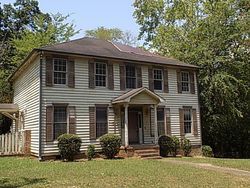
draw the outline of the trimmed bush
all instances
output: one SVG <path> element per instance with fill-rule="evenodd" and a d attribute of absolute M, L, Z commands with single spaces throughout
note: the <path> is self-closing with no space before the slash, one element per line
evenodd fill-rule
<path fill-rule="evenodd" d="M 160 149 L 160 156 L 165 157 L 167 157 L 169 153 L 171 153 L 172 150 L 174 146 L 173 140 L 170 136 L 162 135 L 161 135 L 158 140 L 158 142 Z"/>
<path fill-rule="evenodd" d="M 80 152 L 81 143 L 82 143 L 81 139 L 76 135 L 72 134 L 63 134 L 59 136 L 57 140 L 58 140 L 58 142 L 59 152 L 63 160 L 69 161 L 73 161 L 74 160 L 74 156 Z"/>
<path fill-rule="evenodd" d="M 118 152 L 119 152 L 121 144 L 121 137 L 117 135 L 111 134 L 106 134 L 101 137 L 100 136 L 100 141 L 102 149 L 103 154 L 109 159 L 113 159 Z"/>
<path fill-rule="evenodd" d="M 189 156 L 190 152 L 191 154 L 192 147 L 189 139 L 184 138 L 182 142 L 182 148 L 184 152 L 184 156 Z"/>
<path fill-rule="evenodd" d="M 175 137 L 177 136 L 173 136 L 171 137 L 173 141 L 173 146 L 172 151 L 174 158 L 177 154 L 177 152 L 180 147 L 180 143 L 179 138 Z"/>
<path fill-rule="evenodd" d="M 93 145 L 89 145 L 87 149 L 86 153 L 88 160 L 92 160 L 94 158 L 95 154 L 95 146 Z"/>
<path fill-rule="evenodd" d="M 202 155 L 206 157 L 212 157 L 213 156 L 213 152 L 211 147 L 207 145 L 203 145 L 202 148 Z"/>

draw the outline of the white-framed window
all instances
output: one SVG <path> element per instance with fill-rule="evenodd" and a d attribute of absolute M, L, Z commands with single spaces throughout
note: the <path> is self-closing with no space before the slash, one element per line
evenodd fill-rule
<path fill-rule="evenodd" d="M 56 139 L 61 135 L 67 133 L 67 106 L 54 106 L 54 139 Z"/>
<path fill-rule="evenodd" d="M 127 65 L 126 68 L 126 88 L 132 89 L 136 88 L 136 70 L 135 66 L 131 65 Z"/>
<path fill-rule="evenodd" d="M 67 81 L 67 60 L 62 58 L 54 58 L 53 61 L 53 72 L 54 84 L 65 85 L 66 85 Z"/>
<path fill-rule="evenodd" d="M 181 87 L 183 92 L 190 92 L 190 79 L 189 72 L 187 72 L 183 71 L 182 73 L 181 71 Z"/>
<path fill-rule="evenodd" d="M 187 134 L 192 132 L 192 112 L 191 108 L 184 108 L 184 133 Z"/>
<path fill-rule="evenodd" d="M 107 107 L 96 107 L 96 138 L 98 138 L 107 133 L 108 127 L 107 117 L 108 113 Z"/>
<path fill-rule="evenodd" d="M 95 62 L 95 86 L 106 87 L 107 83 L 106 85 L 107 81 L 107 64 L 102 62 Z"/>
<path fill-rule="evenodd" d="M 163 71 L 160 69 L 154 69 L 153 71 L 154 85 L 154 90 L 163 90 Z"/>
<path fill-rule="evenodd" d="M 157 120 L 158 132 L 158 136 L 163 135 L 165 135 L 165 127 L 164 112 L 164 108 L 157 108 Z"/>

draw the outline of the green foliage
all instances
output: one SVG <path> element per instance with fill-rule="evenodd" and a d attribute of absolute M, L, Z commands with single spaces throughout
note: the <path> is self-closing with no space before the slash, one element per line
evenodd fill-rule
<path fill-rule="evenodd" d="M 68 15 L 64 16 L 59 13 L 54 15 L 52 14 L 44 13 L 39 9 L 39 5 L 38 1 L 34 0 L 16 0 L 16 2 L 12 4 L 8 4 L 0 5 L 0 74 L 0 103 L 7 103 L 12 102 L 12 90 L 11 85 L 7 81 L 8 76 L 13 73 L 13 72 L 24 59 L 33 48 L 37 48 L 45 45 L 52 44 L 59 42 L 67 41 L 71 37 L 79 31 L 74 31 L 74 24 L 67 22 Z"/>
<path fill-rule="evenodd" d="M 179 138 L 175 137 L 177 136 L 173 136 L 171 137 L 173 141 L 173 146 L 172 150 L 173 156 L 176 156 L 177 154 L 177 152 L 180 147 L 180 142 Z"/>
<path fill-rule="evenodd" d="M 184 152 L 184 156 L 189 156 L 190 152 L 191 154 L 192 148 L 191 143 L 189 139 L 184 138 L 182 141 L 182 149 Z"/>
<path fill-rule="evenodd" d="M 81 140 L 79 136 L 72 134 L 63 134 L 59 136 L 57 140 L 58 140 L 58 144 L 59 152 L 63 160 L 69 161 L 73 161 L 74 160 L 74 156 L 80 152 L 80 149 L 82 141 Z"/>
<path fill-rule="evenodd" d="M 235 0 L 201 1 L 197 0 L 187 1 L 178 0 L 172 1 L 156 0 L 152 1 L 144 0 L 136 0 L 134 3 L 135 10 L 134 15 L 140 27 L 140 37 L 145 39 L 147 47 L 152 48 L 161 54 L 174 57 L 187 63 L 194 64 L 200 67 L 198 76 L 201 108 L 201 116 L 203 143 L 207 144 L 213 147 L 217 155 L 232 156 L 233 153 L 240 156 L 250 156 L 249 150 L 250 146 L 250 138 L 249 134 L 250 128 L 250 95 L 250 91 L 249 36 L 250 26 L 249 5 L 248 1 L 244 0 L 239 1 Z"/>
<path fill-rule="evenodd" d="M 86 153 L 88 160 L 92 160 L 95 156 L 95 146 L 91 144 L 92 145 L 89 145 L 87 150 Z"/>
<path fill-rule="evenodd" d="M 128 45 L 136 46 L 137 45 L 137 41 L 136 37 L 133 36 L 131 32 L 127 31 L 125 31 L 125 32 L 117 28 L 112 28 L 98 27 L 98 28 L 90 30 L 86 30 L 85 32 L 85 36 L 90 37 L 106 40 L 108 40 L 114 42 L 119 42 Z"/>
<path fill-rule="evenodd" d="M 202 155 L 206 157 L 212 157 L 213 155 L 213 151 L 211 147 L 207 145 L 203 145 L 202 148 Z"/>
<path fill-rule="evenodd" d="M 118 152 L 119 152 L 121 144 L 121 140 L 120 136 L 112 134 L 106 134 L 101 137 L 100 136 L 100 141 L 102 149 L 103 154 L 109 159 L 113 159 Z"/>
<path fill-rule="evenodd" d="M 173 140 L 171 136 L 161 135 L 158 140 L 158 142 L 160 149 L 160 156 L 165 157 L 169 156 L 167 155 L 169 154 L 173 151 L 174 145 L 174 144 Z"/>

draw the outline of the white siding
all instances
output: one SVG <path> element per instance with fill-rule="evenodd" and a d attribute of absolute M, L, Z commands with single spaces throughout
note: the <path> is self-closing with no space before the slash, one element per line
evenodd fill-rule
<path fill-rule="evenodd" d="M 14 81 L 13 86 L 14 92 L 14 96 L 13 103 L 18 104 L 20 111 L 24 112 L 24 129 L 27 130 L 31 130 L 31 153 L 37 156 L 38 155 L 39 145 L 39 136 L 38 131 L 39 133 L 39 87 L 40 83 L 39 78 L 39 58 L 37 58 L 31 65 L 27 67 L 25 71 Z"/>
<path fill-rule="evenodd" d="M 76 107 L 76 133 L 81 137 L 83 142 L 81 150 L 85 150 L 88 144 L 93 143 L 98 145 L 98 141 L 94 142 L 89 140 L 89 111 L 88 113 L 89 106 L 94 106 L 94 104 L 110 104 L 111 100 L 119 96 L 125 92 L 120 90 L 119 64 L 114 61 L 114 90 L 109 90 L 105 88 L 88 89 L 88 63 L 87 59 L 81 58 L 75 58 L 75 88 L 69 88 L 66 86 L 61 86 L 45 87 L 45 61 L 43 61 L 43 81 L 42 85 L 43 89 L 42 98 L 42 125 L 43 130 L 42 135 L 43 154 L 46 155 L 53 154 L 57 154 L 58 150 L 56 141 L 51 143 L 46 143 L 45 127 L 46 113 L 46 105 L 50 105 L 53 103 L 68 103 L 68 104 Z M 166 100 L 165 107 L 170 108 L 171 118 L 171 126 L 172 134 L 178 136 L 180 135 L 179 110 L 183 106 L 191 106 L 197 109 L 198 127 L 199 136 L 195 137 L 191 135 L 186 137 L 191 140 L 192 144 L 201 144 L 200 133 L 200 127 L 197 88 L 196 89 L 196 94 L 177 94 L 177 78 L 175 69 L 169 69 L 168 73 L 169 79 L 169 93 L 156 92 Z M 117 117 L 115 117 L 113 108 L 109 105 L 109 116 L 108 121 L 110 126 L 109 128 L 109 132 L 119 134 L 121 130 L 119 111 L 117 113 Z M 145 143 L 151 143 L 155 139 L 150 134 L 150 125 L 149 112 L 148 116 L 144 115 L 144 133 L 145 137 L 144 139 Z M 148 87 L 148 69 L 146 65 L 142 65 L 142 79 L 144 87 Z M 116 130 L 113 128 L 116 127 Z"/>

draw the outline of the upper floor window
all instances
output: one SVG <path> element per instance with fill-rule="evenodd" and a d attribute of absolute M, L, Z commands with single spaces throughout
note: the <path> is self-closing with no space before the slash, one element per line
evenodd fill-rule
<path fill-rule="evenodd" d="M 163 73 L 161 69 L 155 69 L 153 70 L 154 84 L 154 90 L 162 90 L 163 88 Z"/>
<path fill-rule="evenodd" d="M 65 133 L 67 133 L 67 106 L 54 106 L 54 139 L 56 139 L 61 135 Z"/>
<path fill-rule="evenodd" d="M 66 78 L 67 78 L 66 74 L 67 76 L 67 61 L 66 59 L 58 58 L 54 58 L 53 61 L 54 78 L 54 84 L 60 84 L 65 85 L 67 81 Z"/>
<path fill-rule="evenodd" d="M 106 87 L 106 83 L 107 71 L 107 67 L 106 63 L 98 62 L 96 62 L 95 65 L 95 86 L 101 86 Z"/>
<path fill-rule="evenodd" d="M 127 65 L 126 68 L 126 88 L 136 88 L 136 70 L 135 66 L 129 65 Z"/>
<path fill-rule="evenodd" d="M 191 133 L 192 121 L 192 114 L 191 109 L 187 108 L 185 108 L 184 111 L 184 133 L 187 134 L 187 133 Z"/>
<path fill-rule="evenodd" d="M 107 107 L 96 107 L 96 136 L 97 138 L 107 133 L 108 126 L 107 119 Z"/>
<path fill-rule="evenodd" d="M 190 90 L 190 81 L 189 72 L 181 72 L 181 87 L 182 91 L 187 92 L 191 91 Z"/>

